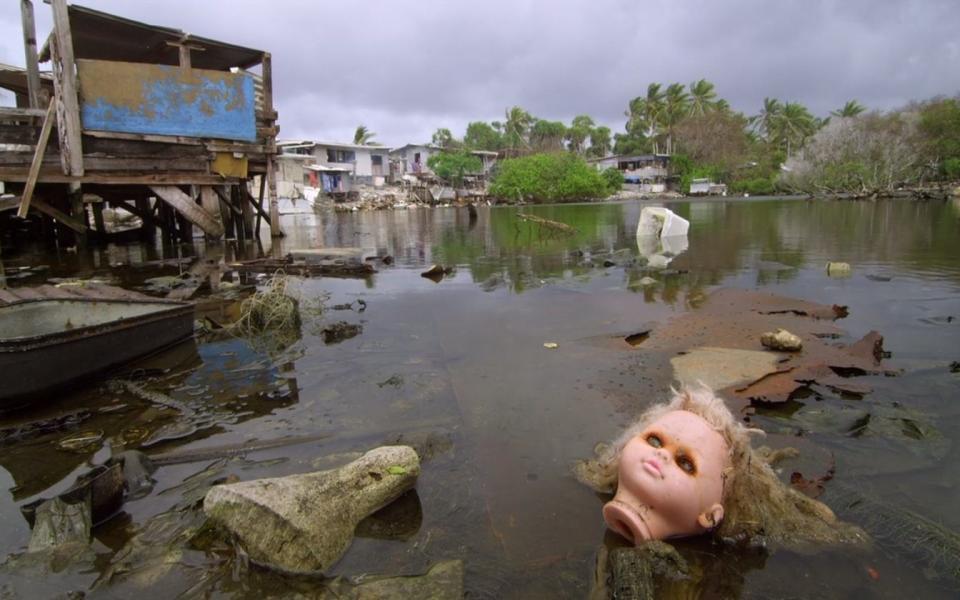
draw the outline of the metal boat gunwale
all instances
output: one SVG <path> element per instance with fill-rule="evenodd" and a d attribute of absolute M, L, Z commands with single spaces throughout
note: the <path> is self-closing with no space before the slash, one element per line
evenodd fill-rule
<path fill-rule="evenodd" d="M 103 333 L 119 331 L 155 321 L 169 319 L 194 310 L 194 305 L 190 302 L 162 299 L 142 300 L 138 299 L 64 298 L 40 298 L 17 301 L 0 307 L 0 314 L 7 308 L 23 306 L 29 304 L 61 304 L 65 303 L 76 304 L 163 305 L 169 307 L 130 317 L 122 317 L 96 324 L 78 327 L 72 329 L 28 336 L 4 337 L 0 334 L 0 352 L 19 352 L 98 335 Z"/>

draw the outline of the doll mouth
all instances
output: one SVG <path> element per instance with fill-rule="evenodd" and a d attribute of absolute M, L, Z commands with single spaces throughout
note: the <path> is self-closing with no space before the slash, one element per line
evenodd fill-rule
<path fill-rule="evenodd" d="M 663 478 L 663 474 L 662 470 L 660 466 L 656 461 L 649 459 L 642 461 L 643 466 L 647 472 L 659 478 Z"/>
<path fill-rule="evenodd" d="M 634 509 L 620 501 L 615 499 L 603 506 L 603 517 L 608 527 L 634 545 L 642 541 L 651 539 L 651 535 L 647 526 Z"/>

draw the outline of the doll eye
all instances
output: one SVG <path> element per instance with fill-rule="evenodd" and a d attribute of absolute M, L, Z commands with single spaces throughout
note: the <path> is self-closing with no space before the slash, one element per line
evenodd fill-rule
<path fill-rule="evenodd" d="M 679 455 L 676 460 L 678 466 L 685 472 L 691 475 L 696 474 L 696 467 L 692 459 L 685 455 Z"/>
<path fill-rule="evenodd" d="M 663 445 L 662 441 L 658 435 L 654 434 L 647 434 L 646 440 L 651 447 L 657 448 L 661 448 Z"/>

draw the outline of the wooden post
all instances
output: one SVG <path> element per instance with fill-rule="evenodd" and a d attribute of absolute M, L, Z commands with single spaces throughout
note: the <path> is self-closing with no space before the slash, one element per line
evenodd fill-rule
<path fill-rule="evenodd" d="M 149 198 L 143 197 L 138 197 L 133 201 L 141 219 L 141 233 L 140 238 L 145 241 L 151 241 L 155 239 L 156 235 L 156 222 L 152 217 L 152 211 L 149 202 Z M 151 218 L 145 218 L 149 213 Z"/>
<path fill-rule="evenodd" d="M 255 229 L 255 236 L 259 239 L 260 234 L 261 216 L 263 212 L 263 203 L 266 180 L 265 175 L 261 175 L 260 178 L 259 193 L 257 199 L 258 208 Z"/>
<path fill-rule="evenodd" d="M 62 165 L 65 175 L 80 176 L 84 175 L 77 82 L 71 32 L 66 0 L 51 0 L 54 23 L 54 35 L 50 43 L 55 94 L 57 104 L 58 132 Z"/>
<path fill-rule="evenodd" d="M 22 28 L 24 41 L 25 61 L 27 72 L 29 108 L 41 108 L 41 101 L 40 97 L 41 89 L 36 42 L 33 6 L 31 0 L 21 0 L 21 6 Z"/>
<path fill-rule="evenodd" d="M 94 219 L 95 228 L 102 240 L 106 240 L 106 231 L 103 213 L 103 206 L 105 201 L 93 203 L 92 208 Z"/>
<path fill-rule="evenodd" d="M 245 179 L 241 181 L 237 186 L 237 197 L 242 211 L 244 227 L 245 238 L 249 239 L 253 236 L 254 222 L 254 215 L 252 203 L 249 198 L 249 193 L 246 187 Z"/>
<path fill-rule="evenodd" d="M 275 143 L 269 144 L 266 168 L 266 175 L 270 198 L 271 237 L 279 237 L 283 235 L 279 225 L 279 211 L 273 155 L 276 151 Z M 271 119 L 274 111 L 272 92 L 272 58 L 270 53 L 264 53 L 262 59 L 262 76 L 264 103 L 264 112 Z"/>
<path fill-rule="evenodd" d="M 225 224 L 218 198 L 212 186 L 200 186 L 201 205 L 206 211 L 216 219 L 220 219 L 221 226 Z M 206 234 L 207 241 L 217 240 L 217 236 Z"/>
<path fill-rule="evenodd" d="M 87 245 L 87 228 L 88 222 L 86 209 L 83 203 L 81 183 L 72 183 L 69 188 L 69 195 L 70 211 L 73 218 L 76 222 L 82 225 L 81 230 L 75 230 L 75 234 L 77 246 L 81 249 L 86 249 Z"/>

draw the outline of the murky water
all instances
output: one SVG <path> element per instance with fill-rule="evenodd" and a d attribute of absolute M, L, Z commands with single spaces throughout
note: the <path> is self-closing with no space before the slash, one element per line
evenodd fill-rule
<path fill-rule="evenodd" d="M 569 465 L 622 428 L 649 402 L 664 399 L 672 378 L 643 347 L 623 338 L 691 309 L 715 287 L 757 289 L 851 309 L 838 324 L 852 341 L 875 328 L 903 376 L 866 378 L 875 390 L 861 399 L 844 398 L 822 388 L 784 406 L 760 411 L 753 423 L 772 433 L 796 435 L 814 452 L 834 454 L 837 490 L 847 485 L 898 514 L 916 514 L 952 532 L 960 531 L 960 451 L 960 377 L 948 367 L 960 357 L 960 211 L 955 204 L 896 202 L 751 201 L 676 202 L 669 207 L 691 221 L 689 246 L 664 269 L 650 269 L 634 235 L 642 203 L 524 207 L 524 211 L 573 225 L 579 231 L 569 238 L 517 220 L 515 207 L 483 208 L 474 222 L 463 209 L 443 208 L 384 212 L 287 216 L 282 249 L 341 246 L 369 247 L 396 260 L 368 279 L 296 279 L 304 320 L 299 341 L 283 349 L 231 338 L 186 346 L 130 375 L 144 388 L 176 401 L 179 411 L 157 405 L 117 385 L 94 384 L 40 408 L 0 419 L 0 554 L 23 553 L 31 533 L 17 507 L 66 489 L 78 475 L 124 447 L 155 454 L 256 441 L 249 452 L 159 467 L 152 492 L 124 505 L 124 513 L 97 528 L 91 556 L 63 565 L 35 564 L 4 569 L 5 590 L 35 598 L 92 587 L 104 597 L 172 597 L 178 594 L 241 597 L 316 591 L 324 582 L 283 577 L 243 564 L 229 548 L 159 543 L 147 554 L 130 553 L 131 540 L 160 513 L 184 515 L 210 482 L 232 475 L 247 479 L 327 468 L 382 443 L 413 443 L 425 456 L 416 494 L 406 497 L 387 527 L 364 524 L 352 547 L 328 575 L 419 574 L 441 559 L 464 559 L 470 597 L 583 597 L 590 593 L 598 550 L 623 543 L 606 531 L 599 511 L 604 500 L 572 479 Z M 706 576 L 700 592 L 709 597 L 954 597 L 958 585 L 957 560 L 897 544 L 897 523 L 890 523 L 875 550 L 857 554 L 832 551 L 802 554 L 773 549 L 731 550 L 699 540 L 677 544 Z M 13 287 L 76 274 L 113 279 L 129 287 L 178 268 L 143 264 L 178 254 L 136 246 L 82 254 L 4 256 L 5 268 L 46 264 L 47 271 L 6 282 Z M 338 320 L 363 326 L 360 335 L 327 344 L 321 329 Z M 95 432 L 101 441 L 70 451 L 60 442 L 80 432 Z M 419 275 L 432 262 L 456 267 L 438 284 Z M 824 266 L 829 260 L 851 263 L 851 278 L 827 278 Z M 304 436 L 300 444 L 271 447 L 269 441 L 289 436 Z M 367 309 L 331 310 L 361 298 Z M 855 428 L 868 413 L 879 426 Z M 23 427 L 47 418 L 46 430 Z"/>

